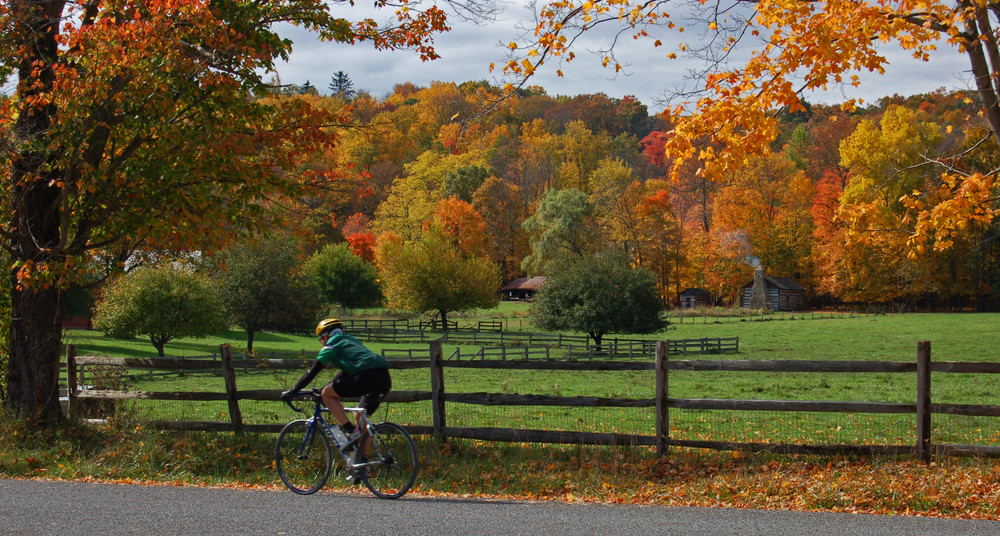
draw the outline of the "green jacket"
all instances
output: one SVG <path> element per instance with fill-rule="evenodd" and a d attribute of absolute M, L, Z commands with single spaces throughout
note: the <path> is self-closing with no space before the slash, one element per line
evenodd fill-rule
<path fill-rule="evenodd" d="M 368 349 L 352 336 L 342 333 L 335 333 L 317 355 L 317 360 L 324 365 L 332 365 L 342 370 L 347 374 L 353 375 L 365 370 L 380 368 L 388 369 L 391 365 L 384 358 Z"/>

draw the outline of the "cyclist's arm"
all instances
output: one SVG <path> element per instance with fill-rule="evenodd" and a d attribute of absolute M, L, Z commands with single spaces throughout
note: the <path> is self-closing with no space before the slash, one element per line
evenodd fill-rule
<path fill-rule="evenodd" d="M 299 392 L 309 385 L 324 367 L 323 363 L 317 360 L 315 360 L 309 370 L 302 375 L 291 390 L 293 392 Z"/>

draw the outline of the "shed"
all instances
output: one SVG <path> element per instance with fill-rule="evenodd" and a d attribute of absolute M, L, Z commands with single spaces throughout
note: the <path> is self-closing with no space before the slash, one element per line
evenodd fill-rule
<path fill-rule="evenodd" d="M 540 286 L 547 280 L 543 275 L 530 278 L 522 277 L 515 279 L 501 288 L 501 294 L 503 299 L 512 301 L 521 300 L 531 300 Z"/>
<path fill-rule="evenodd" d="M 691 309 L 699 307 L 704 307 L 709 305 L 711 301 L 711 294 L 706 290 L 699 288 L 688 288 L 680 293 L 680 304 L 682 309 Z"/>
<path fill-rule="evenodd" d="M 805 288 L 790 278 L 765 276 L 764 281 L 768 306 L 774 311 L 796 311 L 804 309 L 805 303 Z M 751 291 L 753 287 L 753 280 L 743 286 L 741 304 L 744 308 L 749 306 Z"/>

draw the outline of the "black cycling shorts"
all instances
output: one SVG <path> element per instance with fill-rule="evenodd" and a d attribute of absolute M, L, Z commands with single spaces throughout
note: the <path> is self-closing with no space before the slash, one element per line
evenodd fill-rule
<path fill-rule="evenodd" d="M 333 389 L 339 396 L 349 398 L 360 397 L 360 406 L 366 408 L 366 412 L 370 415 L 378 408 L 385 394 L 391 390 L 391 378 L 388 370 L 383 368 L 378 368 L 361 371 L 353 375 L 346 374 L 341 370 L 334 378 L 330 384 Z"/>

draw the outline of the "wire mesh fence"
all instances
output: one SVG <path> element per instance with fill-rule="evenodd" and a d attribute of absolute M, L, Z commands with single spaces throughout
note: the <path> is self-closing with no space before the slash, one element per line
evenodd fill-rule
<path fill-rule="evenodd" d="M 665 434 L 673 444 L 708 442 L 737 445 L 809 445 L 910 447 L 919 441 L 913 382 L 911 364 L 890 363 L 886 372 L 841 374 L 804 371 L 810 368 L 844 370 L 844 363 L 799 365 L 801 371 L 775 374 L 767 368 L 781 364 L 757 364 L 758 371 L 742 370 L 744 363 L 727 371 L 699 370 L 690 362 L 671 362 L 669 395 L 664 399 L 670 422 Z M 654 368 L 631 360 L 620 362 L 589 362 L 570 370 L 535 359 L 522 364 L 507 362 L 495 369 L 488 363 L 442 363 L 445 385 L 440 401 L 444 423 L 435 423 L 436 404 L 427 395 L 411 401 L 387 401 L 376 418 L 425 429 L 441 424 L 449 428 L 483 428 L 572 432 L 656 437 L 659 414 L 656 405 L 658 379 Z M 76 410 L 83 418 L 116 418 L 143 421 L 233 422 L 234 418 L 225 375 L 215 368 L 186 368 L 151 371 L 149 364 L 168 365 L 168 360 L 119 360 L 114 365 L 83 363 L 79 368 Z M 992 374 L 943 374 L 934 387 L 946 404 L 935 404 L 930 434 L 935 443 L 980 446 L 989 456 L 1000 449 L 1000 433 L 997 426 L 1000 396 L 992 394 Z M 279 401 L 277 396 L 308 365 L 308 359 L 237 361 L 233 363 L 239 388 L 230 397 L 237 399 L 242 425 L 279 425 L 300 416 Z M 406 366 L 393 371 L 394 391 L 425 392 L 429 384 L 428 363 L 408 360 Z M 846 400 L 861 401 L 881 398 L 876 412 L 859 411 L 857 406 L 837 407 Z M 801 405 L 793 410 L 760 409 L 762 402 Z M 697 397 L 710 402 L 727 401 L 724 409 L 699 408 Z M 994 365 L 966 364 L 987 372 L 1000 372 Z M 105 392 L 95 399 L 82 394 L 87 391 Z M 827 403 L 815 400 L 816 395 L 826 396 Z"/>

